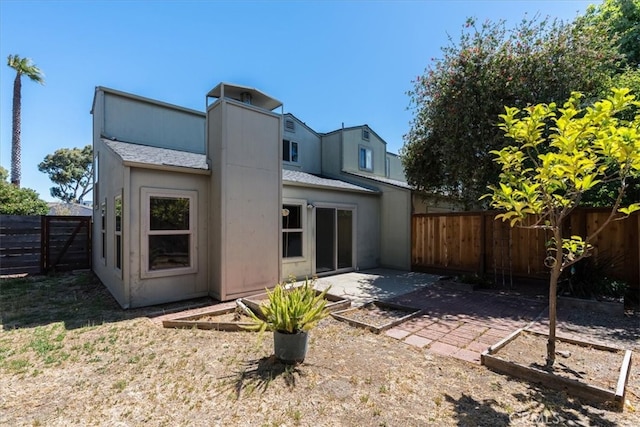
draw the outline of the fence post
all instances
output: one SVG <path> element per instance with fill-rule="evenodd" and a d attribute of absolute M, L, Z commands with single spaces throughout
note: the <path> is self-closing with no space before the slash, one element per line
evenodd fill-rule
<path fill-rule="evenodd" d="M 483 278 L 486 273 L 486 218 L 486 213 L 482 212 L 480 214 L 480 237 L 479 235 L 480 243 L 480 256 L 478 270 L 479 270 L 478 274 Z"/>
<path fill-rule="evenodd" d="M 47 216 L 41 214 L 41 239 L 40 244 L 41 242 L 40 265 L 40 274 L 46 274 L 48 238 L 47 237 L 48 234 L 47 229 Z"/>

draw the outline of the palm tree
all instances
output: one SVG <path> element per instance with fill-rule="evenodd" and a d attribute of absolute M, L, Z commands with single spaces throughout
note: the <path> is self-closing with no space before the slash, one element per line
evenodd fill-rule
<path fill-rule="evenodd" d="M 11 157 L 11 183 L 19 188 L 21 175 L 21 78 L 23 74 L 38 83 L 44 84 L 44 76 L 41 70 L 32 63 L 31 59 L 27 58 L 22 58 L 17 55 L 8 55 L 7 65 L 16 71 L 16 76 L 14 81 L 13 92 L 12 136 Z"/>

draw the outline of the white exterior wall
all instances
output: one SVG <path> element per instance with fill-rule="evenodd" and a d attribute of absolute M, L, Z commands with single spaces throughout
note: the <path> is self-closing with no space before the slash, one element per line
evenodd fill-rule
<path fill-rule="evenodd" d="M 305 204 L 318 205 L 332 205 L 348 207 L 355 207 L 355 222 L 356 244 L 354 248 L 356 255 L 355 269 L 366 269 L 378 267 L 380 260 L 379 244 L 380 238 L 380 202 L 378 194 L 370 194 L 288 185 L 283 185 L 283 204 L 290 200 L 305 200 Z M 315 208 L 308 208 L 303 214 L 304 225 L 303 238 L 304 243 L 303 254 L 303 259 L 297 258 L 290 260 L 283 258 L 282 263 L 282 280 L 286 280 L 291 276 L 298 278 L 312 277 L 315 273 Z"/>
<path fill-rule="evenodd" d="M 134 98 L 123 96 L 108 91 L 103 93 L 105 122 L 101 132 L 107 138 L 115 138 L 121 141 L 204 154 L 205 150 L 205 117 L 202 113 L 160 103 L 142 98 Z"/>
<path fill-rule="evenodd" d="M 279 281 L 281 268 L 282 132 L 281 116 L 259 108 L 225 98 L 216 100 L 207 110 L 208 156 L 212 161 L 212 182 L 210 196 L 211 227 L 210 264 L 211 296 L 224 301 L 253 293 L 273 286 Z"/>
<path fill-rule="evenodd" d="M 301 122 L 291 115 L 285 115 L 285 119 L 293 120 L 295 124 L 295 128 L 294 132 L 289 131 L 284 127 L 283 139 L 289 140 L 298 143 L 299 157 L 299 162 L 297 163 L 283 161 L 283 168 L 287 169 L 296 170 L 313 174 L 321 174 L 322 165 L 321 144 L 321 139 L 319 135 L 312 131 Z"/>

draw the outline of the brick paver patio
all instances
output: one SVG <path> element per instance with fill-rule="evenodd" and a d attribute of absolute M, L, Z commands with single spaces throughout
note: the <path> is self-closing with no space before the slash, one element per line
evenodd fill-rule
<path fill-rule="evenodd" d="M 390 301 L 424 310 L 424 314 L 412 319 L 386 331 L 386 335 L 410 345 L 425 349 L 432 352 L 479 364 L 481 353 L 489 347 L 507 336 L 518 328 L 526 327 L 546 310 L 547 305 L 546 301 L 486 293 L 447 289 L 442 286 L 431 286 L 420 290 L 394 298 Z"/>

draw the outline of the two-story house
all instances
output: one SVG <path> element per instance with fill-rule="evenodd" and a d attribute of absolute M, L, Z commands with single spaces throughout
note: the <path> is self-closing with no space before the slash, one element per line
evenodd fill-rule
<path fill-rule="evenodd" d="M 291 277 L 301 278 L 378 267 L 410 270 L 411 231 L 412 193 L 405 181 L 399 157 L 386 151 L 386 142 L 367 126 L 341 128 L 328 133 L 319 133 L 291 114 L 282 114 L 282 103 L 256 89 L 222 83 L 208 93 L 205 113 L 102 87 L 96 87 L 92 111 L 94 126 L 94 271 L 123 307 L 136 307 L 208 295 L 224 301 L 261 291 Z"/>

